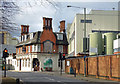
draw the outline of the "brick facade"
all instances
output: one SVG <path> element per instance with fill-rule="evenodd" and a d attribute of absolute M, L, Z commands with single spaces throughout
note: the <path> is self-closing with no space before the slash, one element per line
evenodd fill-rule
<path fill-rule="evenodd" d="M 110 56 L 106 56 L 92 57 L 88 57 L 86 63 L 86 68 L 87 76 L 94 76 L 98 78 L 108 79 L 113 80 L 120 81 L 120 55 L 112 55 Z M 74 71 L 76 67 L 76 73 L 79 74 L 84 74 L 84 58 L 79 58 L 81 59 L 66 59 L 65 64 L 65 71 L 66 73 L 70 73 L 70 67 L 74 68 L 73 69 Z M 67 61 L 70 61 L 70 66 L 67 66 Z"/>
<path fill-rule="evenodd" d="M 57 39 L 58 41 L 57 37 L 57 33 L 58 35 L 59 33 L 63 35 L 63 40 L 62 41 L 66 40 L 67 42 L 66 38 L 67 39 L 65 32 L 65 21 L 63 20 L 64 21 L 60 21 L 60 31 L 56 33 L 57 32 L 53 32 L 52 27 L 52 18 L 49 18 L 43 17 L 43 30 L 39 36 L 40 37 L 36 39 L 40 39 L 40 43 L 36 43 L 36 44 L 40 44 L 40 49 L 41 51 L 39 52 L 44 52 L 44 43 L 45 41 L 49 41 L 53 43 L 52 52 L 50 53 L 59 53 L 58 47 L 60 46 L 58 45 L 62 45 L 63 47 L 63 53 L 68 53 L 68 42 L 66 45 L 63 41 L 62 44 L 57 44 Z M 33 49 L 32 45 L 34 45 L 32 43 L 28 45 L 26 45 L 26 42 L 22 40 L 23 41 L 19 43 L 17 47 L 16 45 L 16 53 L 19 54 L 25 54 L 32 53 L 32 47 Z M 29 27 L 28 25 L 21 25 L 21 38 L 22 39 L 24 38 L 22 36 L 29 35 L 29 36 L 27 36 L 27 39 L 31 39 L 30 38 Z M 24 45 L 25 49 L 26 47 L 26 51 L 23 53 L 22 49 Z M 30 51 L 29 53 L 28 50 L 30 50 Z M 19 45 L 20 43 L 20 47 Z M 29 48 L 30 46 L 30 49 Z"/>

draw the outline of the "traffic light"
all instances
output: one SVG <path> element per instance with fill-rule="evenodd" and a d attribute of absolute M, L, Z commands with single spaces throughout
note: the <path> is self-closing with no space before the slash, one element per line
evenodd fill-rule
<path fill-rule="evenodd" d="M 5 48 L 3 51 L 3 58 L 9 57 L 9 54 L 7 49 Z"/>
<path fill-rule="evenodd" d="M 65 54 L 63 52 L 63 58 L 61 59 L 65 60 Z"/>

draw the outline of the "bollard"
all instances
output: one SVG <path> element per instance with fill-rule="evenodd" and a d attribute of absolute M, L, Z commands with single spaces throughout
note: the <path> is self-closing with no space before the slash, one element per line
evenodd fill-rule
<path fill-rule="evenodd" d="M 76 77 L 76 69 L 75 67 L 74 73 L 74 77 Z"/>
<path fill-rule="evenodd" d="M 16 79 L 16 84 L 20 84 L 19 78 Z"/>

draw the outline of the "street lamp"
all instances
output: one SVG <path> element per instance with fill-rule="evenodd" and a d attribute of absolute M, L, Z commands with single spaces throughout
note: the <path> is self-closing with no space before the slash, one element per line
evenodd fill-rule
<path fill-rule="evenodd" d="M 86 38 L 86 8 L 82 7 L 74 6 L 68 5 L 67 7 L 79 8 L 83 8 L 84 10 L 84 33 L 83 37 Z"/>
<path fill-rule="evenodd" d="M 86 38 L 86 8 L 82 7 L 74 6 L 68 5 L 67 7 L 82 8 L 84 9 L 84 27 L 83 34 L 84 32 L 83 37 L 84 38 Z M 84 56 L 84 75 L 86 78 L 86 56 Z M 84 53 L 86 54 L 86 49 Z"/>

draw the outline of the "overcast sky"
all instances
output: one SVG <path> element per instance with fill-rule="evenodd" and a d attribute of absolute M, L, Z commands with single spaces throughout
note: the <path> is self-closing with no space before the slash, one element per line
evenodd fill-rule
<path fill-rule="evenodd" d="M 24 0 L 20 0 L 16 3 L 19 4 L 21 11 L 20 13 L 15 16 L 15 20 L 19 26 L 20 29 L 20 25 L 24 25 L 22 24 L 29 25 L 30 27 L 30 32 L 42 31 L 43 23 L 42 17 L 48 17 L 53 18 L 53 31 L 59 31 L 58 25 L 59 27 L 59 23 L 61 20 L 65 20 L 67 26 L 67 23 L 71 23 L 73 20 L 76 13 L 83 13 L 83 9 L 81 8 L 82 9 L 74 8 L 67 8 L 67 5 L 77 6 L 82 7 L 86 7 L 88 11 L 89 10 L 112 10 L 112 8 L 115 8 L 115 10 L 118 10 L 118 1 L 120 0 L 109 0 L 109 2 L 104 0 L 86 0 L 82 1 L 84 0 L 73 0 L 75 1 L 71 0 L 55 0 L 58 2 L 53 2 L 53 5 L 51 5 L 51 4 L 44 1 L 45 0 L 41 0 L 38 2 L 37 0 L 35 0 L 37 2 L 33 2 L 34 0 L 27 0 L 31 3 L 29 5 L 28 2 Z M 20 31 L 19 34 L 17 34 L 15 35 L 20 36 Z M 41 1 L 42 1 L 42 3 L 40 2 Z M 87 1 L 85 2 L 83 1 Z M 64 2 L 65 1 L 67 2 Z"/>

